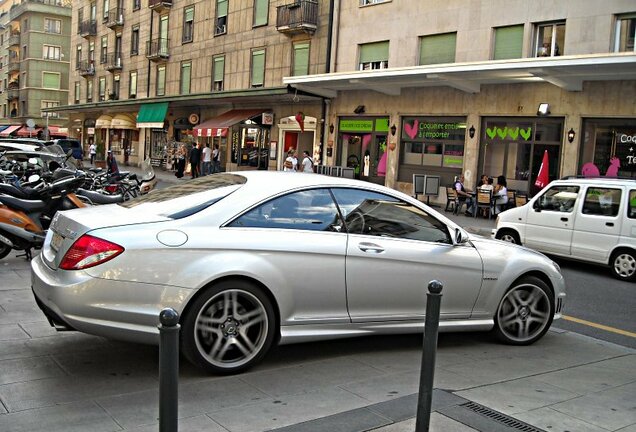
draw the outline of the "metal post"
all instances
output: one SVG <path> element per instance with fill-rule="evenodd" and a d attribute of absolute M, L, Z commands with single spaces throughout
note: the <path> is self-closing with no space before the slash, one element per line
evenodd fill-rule
<path fill-rule="evenodd" d="M 159 327 L 160 335 L 159 360 L 159 432 L 178 432 L 178 388 L 179 366 L 179 333 L 180 329 L 178 312 L 171 308 L 165 308 L 160 313 L 159 317 L 160 323 Z"/>
<path fill-rule="evenodd" d="M 439 323 L 441 296 L 443 285 L 440 281 L 433 280 L 428 283 L 428 288 L 426 309 L 423 352 L 421 365 L 420 382 L 415 432 L 428 432 L 429 428 L 431 412 L 434 375 Z"/>

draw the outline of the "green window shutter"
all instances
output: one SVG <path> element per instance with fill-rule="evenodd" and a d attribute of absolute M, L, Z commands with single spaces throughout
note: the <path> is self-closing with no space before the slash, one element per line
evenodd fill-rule
<path fill-rule="evenodd" d="M 228 6 L 227 0 L 217 0 L 217 12 L 216 16 L 219 17 L 227 16 Z"/>
<path fill-rule="evenodd" d="M 257 50 L 252 52 L 252 86 L 262 86 L 264 83 L 265 52 L 266 50 Z"/>
<path fill-rule="evenodd" d="M 166 71 L 165 66 L 164 66 L 157 68 L 157 95 L 164 95 L 165 93 L 165 87 Z"/>
<path fill-rule="evenodd" d="M 214 60 L 214 81 L 223 81 L 224 75 L 224 57 L 215 57 Z"/>
<path fill-rule="evenodd" d="M 382 41 L 384 42 L 379 42 L 360 45 L 360 58 L 359 62 L 362 63 L 384 61 L 388 61 L 389 53 L 389 41 Z"/>
<path fill-rule="evenodd" d="M 191 74 L 191 63 L 184 63 L 183 65 L 182 63 L 181 84 L 181 94 L 189 94 L 190 92 Z"/>
<path fill-rule="evenodd" d="M 445 63 L 455 63 L 456 43 L 456 33 L 448 33 L 446 34 L 441 34 L 421 37 L 420 42 L 420 56 L 419 65 Z"/>
<path fill-rule="evenodd" d="M 308 75 L 309 65 L 309 43 L 298 43 L 294 45 L 294 61 L 292 74 L 293 76 L 304 75 Z"/>
<path fill-rule="evenodd" d="M 193 21 L 194 17 L 194 7 L 191 7 L 185 10 L 185 20 L 186 22 L 191 21 Z"/>
<path fill-rule="evenodd" d="M 43 80 L 42 87 L 44 88 L 55 89 L 59 89 L 60 87 L 60 76 L 59 74 L 53 73 L 43 72 Z"/>
<path fill-rule="evenodd" d="M 521 58 L 522 54 L 523 36 L 523 32 L 524 28 L 523 25 L 514 26 L 495 28 L 495 37 L 494 60 L 518 58 Z"/>
<path fill-rule="evenodd" d="M 255 26 L 268 24 L 268 18 L 269 0 L 255 0 L 254 7 L 254 24 Z"/>

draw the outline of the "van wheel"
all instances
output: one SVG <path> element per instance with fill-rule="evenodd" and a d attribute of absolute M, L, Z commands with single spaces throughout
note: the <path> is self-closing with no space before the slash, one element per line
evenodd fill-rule
<path fill-rule="evenodd" d="M 515 231 L 507 229 L 497 231 L 496 238 L 497 239 L 515 244 L 521 245 L 521 242 L 519 236 Z"/>
<path fill-rule="evenodd" d="M 0 259 L 4 258 L 5 257 L 11 252 L 12 248 L 7 245 L 3 243 L 1 244 L 0 245 Z"/>
<path fill-rule="evenodd" d="M 613 254 L 610 263 L 613 276 L 620 280 L 631 281 L 636 280 L 636 253 L 632 250 L 624 249 L 618 251 Z"/>

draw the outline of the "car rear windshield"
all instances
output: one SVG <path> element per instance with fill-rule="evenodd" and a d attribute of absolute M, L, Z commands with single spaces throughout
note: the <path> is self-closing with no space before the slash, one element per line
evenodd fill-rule
<path fill-rule="evenodd" d="M 246 183 L 246 178 L 241 175 L 220 173 L 191 180 L 167 188 L 154 190 L 147 194 L 119 204 L 123 207 L 128 208 L 138 207 L 136 211 L 142 210 L 174 219 L 179 219 L 196 213 L 208 207 L 236 190 Z"/>

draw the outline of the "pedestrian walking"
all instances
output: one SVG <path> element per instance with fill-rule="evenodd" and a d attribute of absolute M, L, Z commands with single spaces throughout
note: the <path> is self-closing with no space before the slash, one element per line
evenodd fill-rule
<path fill-rule="evenodd" d="M 211 172 L 211 165 L 212 151 L 208 142 L 205 146 L 202 150 L 202 160 L 201 175 L 204 176 L 209 175 Z"/>
<path fill-rule="evenodd" d="M 308 151 L 303 151 L 303 157 L 300 168 L 300 172 L 308 173 L 312 173 L 314 172 L 313 167 L 314 163 L 312 158 L 310 156 Z"/>
<path fill-rule="evenodd" d="M 214 143 L 214 147 L 212 151 L 212 173 L 218 173 L 221 171 L 220 168 L 220 154 L 219 145 Z"/>
<path fill-rule="evenodd" d="M 91 165 L 93 165 L 95 160 L 96 154 L 96 145 L 91 141 L 89 148 L 90 161 Z"/>
<path fill-rule="evenodd" d="M 196 178 L 200 176 L 200 171 L 201 153 L 200 144 L 197 143 L 190 151 L 190 156 L 189 160 L 191 165 L 191 177 L 192 179 Z"/>

